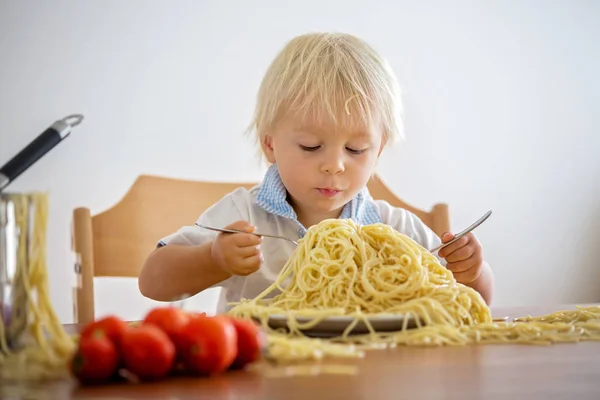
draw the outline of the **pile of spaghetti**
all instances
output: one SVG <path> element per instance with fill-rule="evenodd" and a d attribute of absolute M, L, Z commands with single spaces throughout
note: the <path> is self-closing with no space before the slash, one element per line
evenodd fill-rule
<path fill-rule="evenodd" d="M 12 300 L 10 318 L 0 316 L 0 380 L 1 394 L 10 389 L 9 382 L 58 378 L 68 376 L 68 361 L 75 348 L 75 340 L 67 334 L 52 306 L 50 298 L 46 262 L 46 240 L 48 216 L 48 198 L 45 193 L 36 192 L 25 194 L 13 194 L 5 195 L 7 202 L 12 204 L 17 237 L 16 246 L 17 252 L 14 278 L 10 282 Z M 13 337 L 15 340 L 10 347 L 6 337 Z M 22 305 L 26 309 L 18 309 Z"/>
<path fill-rule="evenodd" d="M 258 319 L 268 333 L 270 356 L 277 360 L 317 359 L 326 356 L 362 356 L 365 348 L 377 348 L 401 345 L 464 345 L 474 343 L 504 343 L 547 344 L 588 340 L 600 340 L 600 307 L 579 307 L 574 310 L 556 312 L 547 316 L 519 318 L 511 322 L 493 321 L 490 309 L 477 291 L 456 281 L 451 271 L 444 267 L 434 255 L 410 238 L 383 224 L 360 226 L 350 220 L 336 219 L 323 221 L 309 230 L 281 272 L 276 282 L 255 298 L 235 303 L 229 313 L 237 316 Z M 339 336 L 327 339 L 308 337 L 305 331 L 332 316 L 347 316 L 354 321 Z M 400 329 L 390 332 L 376 332 L 368 318 L 390 315 L 402 316 L 403 324 Z M 284 331 L 269 328 L 269 315 L 286 315 L 288 329 Z M 349 334 L 359 322 L 367 326 L 368 332 L 357 335 Z M 298 323 L 297 317 L 308 318 L 308 322 Z"/>

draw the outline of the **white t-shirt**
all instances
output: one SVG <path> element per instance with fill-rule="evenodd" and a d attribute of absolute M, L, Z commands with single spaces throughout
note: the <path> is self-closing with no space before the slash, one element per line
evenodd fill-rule
<path fill-rule="evenodd" d="M 279 212 L 275 213 L 267 211 L 265 205 L 260 206 L 261 195 L 274 196 L 269 184 L 277 181 L 278 176 L 272 177 L 267 176 L 262 185 L 258 185 L 249 190 L 242 188 L 234 190 L 204 212 L 199 218 L 197 222 L 208 226 L 223 227 L 239 220 L 244 220 L 255 226 L 257 231 L 297 239 L 305 229 L 299 229 L 299 222 Z M 255 297 L 262 292 L 276 280 L 279 273 L 295 249 L 295 245 L 283 240 L 264 237 L 260 247 L 265 261 L 258 271 L 248 276 L 232 276 L 216 285 L 222 288 L 217 308 L 217 314 L 226 311 L 227 303 Z M 424 247 L 430 249 L 438 246 L 441 242 L 438 236 L 415 215 L 404 209 L 394 207 L 384 200 L 373 200 L 366 189 L 361 192 L 361 203 L 358 208 L 363 209 L 365 205 L 377 211 L 380 221 L 391 226 L 398 231 L 410 237 Z M 198 245 L 214 240 L 218 233 L 192 225 L 182 227 L 176 232 L 162 239 L 160 245 L 176 244 L 185 245 Z M 357 223 L 373 222 L 373 220 L 358 214 Z M 357 206 L 353 205 L 351 218 L 355 219 Z M 444 265 L 444 260 L 439 260 Z"/>

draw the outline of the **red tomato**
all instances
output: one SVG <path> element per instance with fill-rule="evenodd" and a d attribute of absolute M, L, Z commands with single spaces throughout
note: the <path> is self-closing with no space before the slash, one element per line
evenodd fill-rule
<path fill-rule="evenodd" d="M 242 369 L 247 365 L 256 361 L 261 358 L 261 351 L 266 342 L 262 331 L 257 324 L 250 320 L 237 318 L 232 318 L 232 321 L 236 329 L 237 335 L 237 346 L 238 350 L 236 358 L 231 366 L 232 369 Z"/>
<path fill-rule="evenodd" d="M 228 369 L 234 360 L 237 354 L 237 335 L 235 327 L 229 317 L 216 315 L 212 317 L 192 318 L 183 330 L 181 334 L 180 351 L 184 367 L 188 372 L 199 375 L 211 375 L 220 373 Z"/>
<path fill-rule="evenodd" d="M 121 340 L 124 333 L 128 328 L 128 324 L 118 317 L 113 315 L 110 315 L 94 321 L 87 324 L 81 332 L 80 336 L 82 339 L 87 337 L 94 336 L 99 332 L 105 335 L 114 343 L 118 346 L 120 346 Z"/>
<path fill-rule="evenodd" d="M 189 312 L 187 313 L 189 317 L 190 318 L 204 317 L 206 316 L 206 312 Z"/>
<path fill-rule="evenodd" d="M 172 341 L 177 341 L 177 336 L 185 325 L 187 324 L 189 317 L 182 309 L 172 307 L 153 308 L 146 316 L 143 322 L 145 324 L 153 324 L 165 332 Z"/>
<path fill-rule="evenodd" d="M 166 376 L 171 370 L 173 366 L 175 357 L 175 347 L 165 332 L 152 324 L 129 328 L 122 337 L 122 347 L 124 364 L 128 371 L 135 375 L 142 380 L 155 380 Z"/>
<path fill-rule="evenodd" d="M 119 359 L 119 354 L 116 345 L 106 336 L 101 331 L 81 339 L 77 349 L 71 360 L 70 366 L 72 374 L 82 383 L 100 383 L 108 380 L 115 375 L 118 369 Z"/>

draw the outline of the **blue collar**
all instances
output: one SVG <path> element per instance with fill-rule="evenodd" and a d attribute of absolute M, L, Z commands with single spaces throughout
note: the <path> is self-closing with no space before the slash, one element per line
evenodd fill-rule
<path fill-rule="evenodd" d="M 287 200 L 287 191 L 280 177 L 276 164 L 272 164 L 267 171 L 258 193 L 256 203 L 260 207 L 269 213 L 295 221 L 299 227 L 299 233 L 302 237 L 306 232 L 306 228 L 301 225 L 294 210 Z M 350 202 L 345 205 L 339 218 L 342 219 L 351 219 L 355 222 L 361 225 L 366 225 L 383 222 L 379 212 L 366 186 Z"/>

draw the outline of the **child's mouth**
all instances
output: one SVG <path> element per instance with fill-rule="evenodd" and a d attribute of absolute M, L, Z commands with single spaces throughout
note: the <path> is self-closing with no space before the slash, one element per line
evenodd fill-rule
<path fill-rule="evenodd" d="M 342 191 L 339 190 L 326 188 L 319 188 L 317 189 L 320 194 L 326 197 L 331 198 L 335 196 Z"/>

